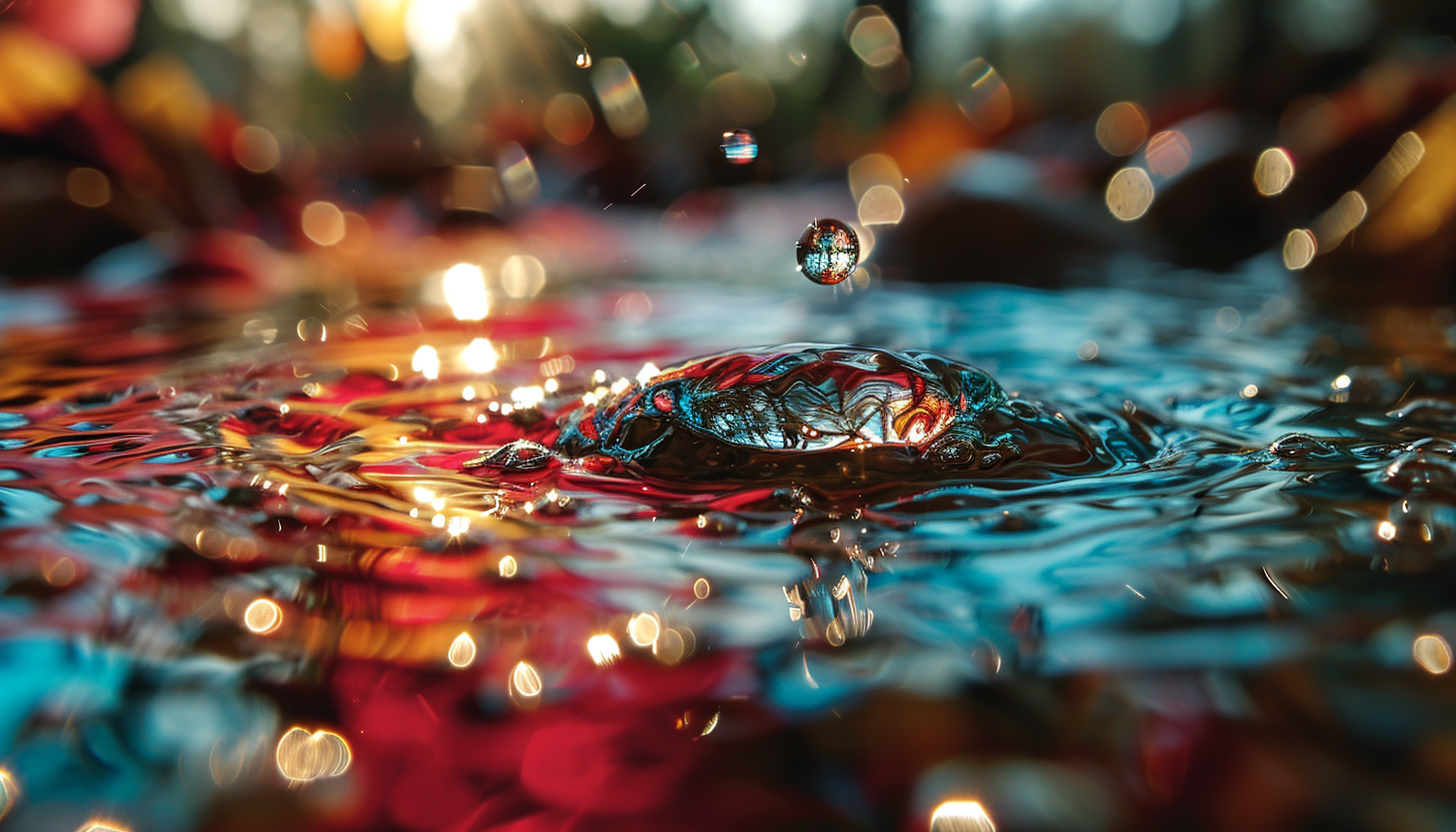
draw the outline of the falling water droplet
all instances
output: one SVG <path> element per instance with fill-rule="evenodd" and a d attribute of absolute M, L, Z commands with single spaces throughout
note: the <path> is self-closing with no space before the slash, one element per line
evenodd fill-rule
<path fill-rule="evenodd" d="M 742 129 L 723 132 L 720 147 L 727 161 L 733 164 L 742 165 L 751 163 L 758 156 L 758 148 L 755 136 L 750 131 Z"/>
<path fill-rule="evenodd" d="M 823 285 L 835 284 L 847 279 L 853 272 L 859 260 L 859 241 L 853 230 L 844 223 L 834 219 L 823 219 L 810 224 L 798 241 L 796 253 L 800 271 L 813 282 Z"/>
<path fill-rule="evenodd" d="M 578 68 L 585 69 L 592 67 L 592 59 L 588 51 L 583 48 L 576 57 L 575 61 Z"/>

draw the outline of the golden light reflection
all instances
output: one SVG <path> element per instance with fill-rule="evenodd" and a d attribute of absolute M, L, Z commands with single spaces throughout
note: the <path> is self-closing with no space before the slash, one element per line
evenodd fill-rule
<path fill-rule="evenodd" d="M 328 730 L 319 730 L 311 733 L 306 729 L 295 726 L 283 734 L 278 743 L 275 757 L 278 770 L 285 778 L 296 783 L 339 776 L 345 773 L 349 767 L 352 759 L 351 751 L 346 740 L 338 734 Z"/>
<path fill-rule="evenodd" d="M 49 559 L 43 564 L 43 573 L 46 581 L 55 586 L 66 586 L 76 579 L 77 570 L 73 561 L 69 558 L 64 556 L 53 560 Z"/>
<path fill-rule="evenodd" d="M 482 321 L 489 313 L 489 299 L 485 284 L 484 274 L 479 266 L 467 263 L 459 263 L 447 269 L 442 278 L 443 294 L 456 319 L 464 321 Z"/>
<path fill-rule="evenodd" d="M 111 200 L 111 186 L 108 177 L 100 171 L 90 167 L 77 167 L 68 172 L 65 181 L 66 196 L 73 202 L 84 207 L 93 208 L 101 207 Z"/>
<path fill-rule="evenodd" d="M 405 23 L 409 5 L 407 0 L 354 0 L 353 4 L 357 13 L 361 32 L 370 49 L 383 61 L 390 63 L 401 61 L 409 56 L 409 44 L 406 36 Z"/>
<path fill-rule="evenodd" d="M 275 631 L 281 626 L 283 615 L 281 607 L 275 602 L 269 599 L 259 598 L 250 603 L 243 613 L 243 622 L 246 628 L 255 633 L 263 635 L 269 634 Z"/>
<path fill-rule="evenodd" d="M 498 211 L 505 203 L 506 197 L 499 175 L 494 167 L 475 165 L 457 165 L 451 171 L 449 192 L 444 195 L 443 203 L 446 208 L 465 211 L 486 212 Z"/>
<path fill-rule="evenodd" d="M 343 240 L 346 230 L 346 223 L 342 211 L 333 203 L 321 200 L 309 203 L 303 210 L 301 216 L 301 229 L 308 239 L 321 246 L 332 246 Z"/>
<path fill-rule="evenodd" d="M 1416 149 L 1415 140 L 1420 140 L 1420 174 L 1407 177 L 1375 217 L 1360 242 L 1376 253 L 1398 252 L 1429 238 L 1456 213 L 1456 99 L 1450 99 L 1416 127 L 1411 139 L 1401 138 L 1396 144 L 1406 146 L 1406 156 L 1413 156 Z"/>
<path fill-rule="evenodd" d="M 615 638 L 608 634 L 597 634 L 589 638 L 586 645 L 587 652 L 595 665 L 604 667 L 615 663 L 621 657 L 621 649 Z"/>
<path fill-rule="evenodd" d="M 1394 524 L 1387 520 L 1379 523 L 1376 530 L 1377 536 L 1383 540 L 1390 541 L 1396 537 L 1397 529 Z"/>
<path fill-rule="evenodd" d="M 1426 153 L 1426 146 L 1420 136 L 1413 132 L 1406 132 L 1397 138 L 1390 150 L 1360 184 L 1358 190 L 1366 199 L 1372 210 L 1384 204 L 1424 158 Z"/>
<path fill-rule="evenodd" d="M 629 138 L 637 135 L 647 128 L 649 120 L 648 108 L 637 81 L 630 68 L 621 58 L 611 57 L 601 61 L 592 72 L 592 85 L 601 106 L 608 127 L 618 138 Z"/>
<path fill-rule="evenodd" d="M 901 40 L 898 30 L 893 21 L 882 12 L 875 8 L 876 13 L 866 14 L 855 24 L 849 38 L 850 47 L 858 57 L 871 67 L 883 67 L 895 62 L 902 54 Z"/>
<path fill-rule="evenodd" d="M 261 127 L 254 125 L 247 125 L 234 132 L 231 144 L 231 148 L 234 160 L 243 168 L 253 173 L 265 173 L 276 168 L 281 158 L 280 146 L 272 133 Z"/>
<path fill-rule="evenodd" d="M 635 376 L 637 383 L 645 385 L 661 373 L 660 369 L 652 362 L 646 362 Z"/>
<path fill-rule="evenodd" d="M 929 826 L 930 832 L 995 832 L 995 827 L 991 819 L 980 802 L 971 800 L 947 800 L 937 806 L 932 814 Z"/>
<path fill-rule="evenodd" d="M 903 192 L 904 182 L 902 171 L 892 157 L 881 153 L 872 153 L 860 157 L 850 164 L 847 173 L 848 182 L 853 198 L 858 204 L 869 189 L 878 185 L 886 185 Z"/>
<path fill-rule="evenodd" d="M 1273 147 L 1263 151 L 1257 159 L 1253 176 L 1255 186 L 1261 195 L 1272 196 L 1283 192 L 1292 181 L 1295 171 L 1292 158 L 1283 148 Z"/>
<path fill-rule="evenodd" d="M 156 53 L 127 68 L 118 76 L 114 86 L 114 96 L 118 106 L 130 121 L 145 132 L 174 144 L 196 141 L 209 121 L 212 106 L 207 94 L 184 63 L 168 55 Z"/>
<path fill-rule="evenodd" d="M 634 644 L 640 647 L 647 647 L 653 645 L 658 639 L 661 633 L 661 621 L 655 613 L 648 612 L 633 616 L 628 622 L 627 629 L 629 637 Z"/>
<path fill-rule="evenodd" d="M 1363 222 L 1368 212 L 1368 205 L 1363 196 L 1357 191 L 1349 191 L 1343 195 L 1329 208 L 1318 216 L 1312 224 L 1310 230 L 1313 234 L 1318 245 L 1318 251 L 1322 253 L 1334 249 L 1344 240 L 1346 236 Z"/>
<path fill-rule="evenodd" d="M 363 64 L 365 47 L 363 38 L 351 15 L 342 9 L 331 4 L 323 4 L 314 9 L 309 17 L 306 30 L 306 38 L 309 55 L 314 66 L 324 75 L 334 80 L 345 80 L 353 76 Z"/>
<path fill-rule="evenodd" d="M 524 299 L 534 297 L 544 288 L 546 281 L 545 267 L 538 258 L 530 255 L 513 255 L 505 260 L 501 268 L 500 277 L 501 288 L 507 296 L 517 299 Z"/>
<path fill-rule="evenodd" d="M 1451 647 L 1442 636 L 1435 634 L 1424 634 L 1419 636 L 1414 640 L 1412 648 L 1413 657 L 1418 664 L 1429 673 L 1436 675 L 1444 674 L 1452 668 L 1453 658 Z"/>
<path fill-rule="evenodd" d="M 1129 167 L 1121 170 L 1111 178 L 1106 190 L 1105 199 L 1108 208 L 1117 219 L 1125 221 L 1133 221 L 1143 216 L 1152 204 L 1155 193 L 1152 181 L 1147 171 L 1139 167 Z"/>
<path fill-rule="evenodd" d="M 960 67 L 955 78 L 956 100 L 963 113 L 973 126 L 985 133 L 999 132 L 1010 124 L 1013 113 L 1013 105 L 1010 91 L 995 69 L 983 59 L 977 58 Z"/>
<path fill-rule="evenodd" d="M 538 671 L 529 663 L 523 660 L 515 665 L 510 676 L 510 689 L 513 697 L 520 697 L 527 700 L 536 698 L 542 693 L 543 683 Z"/>
<path fill-rule="evenodd" d="M 549 134 L 560 143 L 566 145 L 576 145 L 588 137 L 594 125 L 594 119 L 590 107 L 582 97 L 573 93 L 562 93 L 553 97 L 547 105 L 543 117 L 543 124 Z"/>
<path fill-rule="evenodd" d="M 77 830 L 80 832 L 130 832 L 129 828 L 116 821 L 110 820 L 90 820 Z"/>
<path fill-rule="evenodd" d="M 411 369 L 422 374 L 429 380 L 438 379 L 441 364 L 438 353 L 433 346 L 426 344 L 418 347 L 411 359 Z"/>
<path fill-rule="evenodd" d="M 516 559 L 510 555 L 506 555 L 500 561 L 498 565 L 498 573 L 503 578 L 512 578 L 517 574 L 518 566 Z"/>
<path fill-rule="evenodd" d="M 696 598 L 700 600 L 706 599 L 709 595 L 711 590 L 710 584 L 706 578 L 698 578 L 693 585 L 693 591 Z"/>
<path fill-rule="evenodd" d="M 0 130 L 25 134 L 40 127 L 62 113 L 74 107 L 94 82 L 86 68 L 65 49 L 33 33 L 25 26 L 7 25 L 0 28 Z"/>
<path fill-rule="evenodd" d="M 1118 102 L 1107 107 L 1099 117 L 1095 129 L 1096 138 L 1100 146 L 1108 153 L 1115 156 L 1126 156 L 1136 152 L 1148 135 L 1149 121 L 1143 109 L 1134 102 Z"/>
<path fill-rule="evenodd" d="M 1174 176 L 1186 169 L 1192 160 L 1192 147 L 1185 134 L 1177 130 L 1167 130 L 1153 135 L 1148 141 L 1144 154 L 1150 173 L 1165 178 Z"/>
<path fill-rule="evenodd" d="M 477 338 L 472 340 L 462 352 L 461 359 L 468 369 L 475 373 L 485 373 L 495 370 L 498 365 L 499 357 L 492 344 L 486 338 Z"/>
<path fill-rule="evenodd" d="M 0 769 L 0 821 L 6 816 L 19 799 L 19 789 L 12 775 L 6 769 Z"/>
<path fill-rule="evenodd" d="M 465 668 L 473 663 L 477 654 L 477 647 L 475 642 L 468 633 L 462 632 L 454 639 L 449 648 L 447 658 L 452 665 L 458 668 Z"/>
<path fill-rule="evenodd" d="M 863 225 L 885 224 L 896 224 L 903 218 L 905 207 L 899 191 L 888 185 L 880 184 L 872 187 L 866 191 L 858 206 L 858 218 Z"/>
<path fill-rule="evenodd" d="M 1318 249 L 1318 243 L 1313 233 L 1306 229 L 1293 229 L 1286 237 L 1282 252 L 1282 256 L 1285 267 L 1290 270 L 1299 270 L 1307 267 L 1314 257 Z"/>

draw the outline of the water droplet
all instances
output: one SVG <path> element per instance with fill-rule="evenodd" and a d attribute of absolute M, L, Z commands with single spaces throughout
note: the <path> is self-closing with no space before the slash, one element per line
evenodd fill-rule
<path fill-rule="evenodd" d="M 723 133 L 720 147 L 727 161 L 733 164 L 742 165 L 751 163 L 758 156 L 758 148 L 754 134 L 746 129 L 737 129 Z"/>
<path fill-rule="evenodd" d="M 589 53 L 586 49 L 583 49 L 576 55 L 575 62 L 578 68 L 585 69 L 592 67 L 592 59 Z"/>
<path fill-rule="evenodd" d="M 859 259 L 859 241 L 853 230 L 843 222 L 833 219 L 823 219 L 810 224 L 798 241 L 796 253 L 800 271 L 813 282 L 823 285 L 835 284 L 847 279 L 853 272 Z"/>

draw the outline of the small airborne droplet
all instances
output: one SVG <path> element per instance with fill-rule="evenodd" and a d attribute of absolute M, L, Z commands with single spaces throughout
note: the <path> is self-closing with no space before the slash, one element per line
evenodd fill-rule
<path fill-rule="evenodd" d="M 584 49 L 577 54 L 575 61 L 577 66 L 582 69 L 586 69 L 592 67 L 592 59 L 588 51 Z"/>
<path fill-rule="evenodd" d="M 859 259 L 859 241 L 854 231 L 843 222 L 833 219 L 823 219 L 810 224 L 798 241 L 796 253 L 800 271 L 813 282 L 823 285 L 837 284 L 848 278 L 854 271 Z"/>
<path fill-rule="evenodd" d="M 755 136 L 750 131 L 742 129 L 723 132 L 720 147 L 727 161 L 733 164 L 742 165 L 751 163 L 758 156 L 758 148 Z"/>

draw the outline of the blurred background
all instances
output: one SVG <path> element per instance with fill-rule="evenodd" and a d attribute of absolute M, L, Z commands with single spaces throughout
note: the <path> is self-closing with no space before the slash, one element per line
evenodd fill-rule
<path fill-rule="evenodd" d="M 1221 270 L 1281 245 L 1287 267 L 1303 270 L 1371 215 L 1362 242 L 1310 270 L 1310 285 L 1340 303 L 1364 304 L 1371 269 L 1390 274 L 1380 297 L 1431 303 L 1446 298 L 1451 252 L 1443 234 L 1456 204 L 1456 124 L 1439 108 L 1456 85 L 1450 4 L 1365 0 L 936 0 L 861 6 L 829 0 L 6 0 L 0 17 L 0 274 L 19 281 L 72 274 L 118 244 L 140 240 L 130 272 L 189 260 L 215 272 L 276 250 L 323 254 L 311 268 L 399 284 L 454 260 L 430 254 L 441 235 L 502 225 L 551 238 L 548 270 L 562 275 L 701 270 L 720 277 L 792 266 L 792 241 L 812 215 L 742 210 L 767 186 L 777 207 L 810 193 L 805 209 L 839 212 L 867 238 L 861 284 L 878 275 L 925 281 L 981 279 L 1056 286 L 1114 252 L 1134 251 L 1179 266 Z M 757 154 L 725 159 L 724 133 L 746 129 Z M 201 251 L 197 231 L 233 231 Z M 1418 185 L 1402 180 L 1430 152 Z M 623 244 L 622 222 L 641 231 L 634 243 Z"/>
<path fill-rule="evenodd" d="M 1456 8 L 1449 0 L 824 0 L 0 0 L 0 584 L 0 815 L 11 829 L 514 829 L 795 829 L 980 829 L 1139 829 L 1456 829 L 1452 583 L 1456 530 Z M 695 354 L 807 339 L 934 351 L 982 366 L 1011 391 L 1113 438 L 1151 424 L 1158 455 L 1135 466 L 994 490 L 964 483 L 837 514 L 793 490 L 685 483 L 680 494 L 587 470 L 493 473 L 463 467 L 484 448 L 548 436 L 556 418 Z M 861 247 L 853 278 L 828 289 L 795 274 L 795 241 L 814 218 L 850 223 Z"/>

